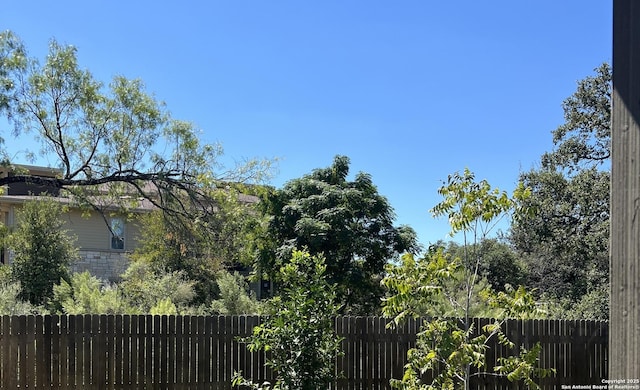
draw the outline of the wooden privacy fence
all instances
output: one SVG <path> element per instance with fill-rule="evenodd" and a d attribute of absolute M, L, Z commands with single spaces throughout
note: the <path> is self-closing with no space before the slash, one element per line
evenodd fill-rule
<path fill-rule="evenodd" d="M 0 388 L 117 389 L 229 389 L 233 372 L 241 369 L 245 377 L 262 380 L 271 378 L 271 372 L 264 367 L 264 354 L 249 352 L 237 338 L 250 335 L 259 318 L 252 316 L 193 316 L 77 315 L 69 316 L 48 315 L 44 316 L 0 316 Z M 541 366 L 557 368 L 557 375 L 542 382 L 544 388 L 550 389 L 573 384 L 600 384 L 607 376 L 607 322 L 543 320 L 514 321 L 505 324 L 506 334 L 518 344 L 528 347 L 539 341 L 543 347 Z M 376 317 L 338 317 L 335 321 L 336 333 L 343 338 L 344 355 L 336 359 L 336 373 L 343 373 L 331 387 L 335 389 L 389 389 L 389 379 L 402 377 L 407 350 L 414 345 L 421 320 L 409 320 L 401 327 L 393 329 L 387 327 L 388 319 Z M 502 378 L 480 375 L 473 378 L 472 388 L 488 389 L 517 388 Z M 505 349 L 493 343 L 488 350 L 489 372 L 497 358 L 505 353 Z M 475 319 L 475 328 L 480 329 L 489 320 Z"/>

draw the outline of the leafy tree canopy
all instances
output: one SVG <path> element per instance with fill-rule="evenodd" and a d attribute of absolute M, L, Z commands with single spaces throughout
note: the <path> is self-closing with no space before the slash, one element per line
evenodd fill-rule
<path fill-rule="evenodd" d="M 472 253 L 476 253 L 483 260 L 479 263 L 478 270 L 478 274 L 489 283 L 492 289 L 500 291 L 504 291 L 507 285 L 516 286 L 524 284 L 527 274 L 526 266 L 517 255 L 514 249 L 506 242 L 500 238 L 484 238 L 478 243 L 465 246 L 455 242 L 450 242 L 446 243 L 441 241 L 437 242 L 433 247 L 442 247 L 444 252 L 450 255 L 454 258 L 458 258 L 462 259 L 466 257 L 465 251 Z"/>
<path fill-rule="evenodd" d="M 329 168 L 316 169 L 312 173 L 286 183 L 282 189 L 274 191 L 266 200 L 267 213 L 272 215 L 268 228 L 270 243 L 263 247 L 259 266 L 262 271 L 269 274 L 288 262 L 295 248 L 303 248 L 313 255 L 321 254 L 325 257 L 327 269 L 326 274 L 330 282 L 337 284 L 339 298 L 346 306 L 346 311 L 360 313 L 373 312 L 378 305 L 382 293 L 379 282 L 386 262 L 403 252 L 416 252 L 418 248 L 415 232 L 407 226 L 395 227 L 393 223 L 395 217 L 391 206 L 386 198 L 379 193 L 370 176 L 365 173 L 358 173 L 353 181 L 348 180 L 350 158 L 337 155 Z"/>
<path fill-rule="evenodd" d="M 241 182 L 258 179 L 268 170 L 269 162 L 253 161 L 228 169 L 221 167 L 219 158 L 222 151 L 219 145 L 201 143 L 198 137 L 199 130 L 192 124 L 172 118 L 163 103 L 147 92 L 142 81 L 116 76 L 107 86 L 78 64 L 75 48 L 51 40 L 48 57 L 42 61 L 29 56 L 23 43 L 11 32 L 0 33 L 0 111 L 13 126 L 12 130 L 3 129 L 0 136 L 27 137 L 41 144 L 41 151 L 29 151 L 30 156 L 38 152 L 60 170 L 57 177 L 29 176 L 12 166 L 17 151 L 0 146 L 4 170 L 14 174 L 0 177 L 0 185 L 22 182 L 33 183 L 64 191 L 81 204 L 94 208 L 135 206 L 143 199 L 168 213 L 181 215 L 188 219 L 215 212 L 215 207 L 209 200 L 210 191 L 220 187 L 221 181 Z"/>
<path fill-rule="evenodd" d="M 596 74 L 580 81 L 575 93 L 564 101 L 565 123 L 553 132 L 554 150 L 543 155 L 540 168 L 521 173 L 521 181 L 533 192 L 525 202 L 529 210 L 535 211 L 515 220 L 511 228 L 510 240 L 527 264 L 530 271 L 529 285 L 554 302 L 563 300 L 564 313 L 554 313 L 566 317 L 574 317 L 574 309 L 590 318 L 607 318 L 609 307 L 601 302 L 593 306 L 602 309 L 597 312 L 583 310 L 583 297 L 591 302 L 592 298 L 607 290 L 608 283 L 610 147 L 611 103 L 611 67 L 606 63 L 594 70 Z"/>
<path fill-rule="evenodd" d="M 612 69 L 609 64 L 604 63 L 595 69 L 595 74 L 579 81 L 575 92 L 562 103 L 565 122 L 552 133 L 555 150 L 549 153 L 544 154 L 542 158 L 543 167 L 549 167 L 554 166 L 573 170 L 606 164 L 610 158 L 611 136 L 611 104 L 612 82 Z"/>

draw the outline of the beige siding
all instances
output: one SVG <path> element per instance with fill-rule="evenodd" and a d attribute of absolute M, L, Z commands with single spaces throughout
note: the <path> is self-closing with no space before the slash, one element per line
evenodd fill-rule
<path fill-rule="evenodd" d="M 111 250 L 111 235 L 105 219 L 101 215 L 96 212 L 90 214 L 89 216 L 83 215 L 78 211 L 71 211 L 63 216 L 63 217 L 70 232 L 77 237 L 77 245 L 83 250 Z M 137 238 L 139 234 L 139 227 L 132 221 L 126 221 L 125 228 L 125 246 L 124 251 L 131 251 L 135 249 L 137 245 Z M 111 215 L 106 215 L 107 221 Z"/>
<path fill-rule="evenodd" d="M 89 217 L 83 216 L 77 211 L 71 211 L 62 217 L 66 224 L 67 228 L 71 234 L 77 237 L 77 245 L 82 249 L 109 249 L 109 238 L 107 226 L 102 218 L 97 213 L 93 213 Z"/>
<path fill-rule="evenodd" d="M 69 230 L 69 234 L 77 238 L 76 245 L 82 250 L 90 250 L 111 251 L 111 234 L 103 216 L 96 212 L 88 214 L 83 214 L 77 210 L 72 210 L 60 216 L 65 223 L 65 228 Z M 125 246 L 124 251 L 132 251 L 136 249 L 140 233 L 140 229 L 138 225 L 135 221 L 125 221 Z M 11 226 L 16 224 L 20 214 L 21 204 L 4 205 L 0 214 L 0 222 L 3 222 Z M 106 215 L 107 221 L 111 215 Z"/>

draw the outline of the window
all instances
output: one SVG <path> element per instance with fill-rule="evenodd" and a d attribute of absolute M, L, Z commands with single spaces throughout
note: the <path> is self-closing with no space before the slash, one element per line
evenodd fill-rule
<path fill-rule="evenodd" d="M 124 233 L 125 227 L 123 218 L 112 218 L 110 223 L 111 237 L 111 249 L 120 250 L 124 250 Z"/>

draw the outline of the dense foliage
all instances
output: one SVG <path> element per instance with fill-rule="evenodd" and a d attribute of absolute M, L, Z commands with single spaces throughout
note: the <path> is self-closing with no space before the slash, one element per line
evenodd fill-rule
<path fill-rule="evenodd" d="M 144 219 L 144 245 L 134 259 L 154 264 L 152 279 L 163 278 L 165 274 L 181 273 L 194 283 L 191 306 L 209 305 L 218 295 L 216 273 L 227 265 L 251 262 L 253 237 L 260 224 L 251 208 L 254 198 L 246 196 L 247 184 L 259 182 L 269 174 L 271 161 L 248 160 L 235 166 L 225 167 L 219 159 L 223 149 L 218 145 L 201 143 L 198 129 L 190 123 L 172 118 L 164 104 L 146 91 L 143 81 L 117 76 L 106 85 L 78 64 L 77 49 L 51 40 L 48 54 L 44 60 L 30 56 L 23 42 L 11 31 L 0 33 L 0 112 L 14 129 L 0 133 L 0 186 L 24 183 L 48 188 L 72 207 L 100 212 L 104 215 L 116 211 L 131 217 L 141 207 L 159 210 Z M 30 161 L 36 154 L 49 161 L 58 174 L 54 177 L 36 175 L 15 164 L 17 159 Z M 58 267 L 49 267 L 46 293 L 37 298 L 37 303 L 44 303 L 52 297 L 52 286 L 64 276 Z M 15 138 L 14 146 L 25 136 L 41 144 L 41 150 L 7 150 L 6 137 Z M 44 273 L 43 269 L 21 267 L 19 255 L 13 274 L 22 279 L 36 277 L 27 273 Z M 32 284 L 22 283 L 20 288 L 32 299 L 41 292 L 28 292 Z M 14 247 L 28 248 L 24 243 L 12 239 Z"/>
<path fill-rule="evenodd" d="M 158 270 L 148 263 L 141 261 L 133 261 L 122 276 L 122 280 L 117 286 L 122 297 L 133 310 L 138 313 L 148 313 L 162 302 L 165 306 L 169 303 L 174 306 L 177 313 L 188 314 L 193 311 L 192 303 L 196 293 L 194 280 L 189 279 L 184 271 L 172 271 Z"/>
<path fill-rule="evenodd" d="M 282 189 L 274 191 L 267 199 L 267 213 L 272 216 L 268 228 L 270 244 L 264 246 L 258 265 L 264 273 L 269 274 L 288 262 L 294 249 L 303 249 L 314 255 L 323 255 L 326 260 L 328 282 L 337 284 L 338 299 L 345 305 L 344 313 L 376 313 L 381 296 L 380 279 L 386 262 L 404 252 L 415 252 L 418 248 L 415 232 L 407 226 L 397 227 L 393 225 L 394 217 L 393 209 L 386 198 L 379 194 L 369 174 L 359 172 L 353 181 L 348 180 L 350 160 L 344 156 L 337 156 L 330 167 L 315 170 L 310 174 L 287 182 Z"/>
<path fill-rule="evenodd" d="M 7 246 L 13 250 L 14 260 L 13 265 L 0 267 L 0 314 L 5 315 L 43 313 L 80 314 L 251 314 L 259 312 L 260 305 L 249 291 L 245 279 L 241 276 L 222 271 L 214 274 L 210 282 L 219 286 L 220 294 L 209 299 L 208 306 L 200 304 L 195 301 L 197 280 L 190 279 L 185 271 L 168 271 L 142 259 L 132 262 L 117 284 L 107 283 L 86 272 L 69 274 L 68 267 L 77 252 L 72 240 L 65 235 L 63 219 L 60 215 L 62 205 L 54 199 L 43 198 L 37 201 L 26 202 L 18 215 L 19 223 L 15 230 L 6 237 Z"/>
<path fill-rule="evenodd" d="M 289 262 L 281 267 L 279 278 L 283 284 L 279 296 L 271 299 L 267 304 L 267 315 L 262 323 L 253 329 L 253 335 L 247 340 L 249 349 L 253 351 L 260 350 L 267 352 L 267 363 L 275 372 L 275 383 L 255 383 L 242 377 L 242 373 L 236 373 L 233 385 L 243 385 L 258 389 L 305 390 L 315 390 L 326 389 L 336 376 L 334 365 L 336 357 L 340 352 L 341 339 L 336 336 L 334 329 L 334 318 L 338 312 L 334 286 L 328 282 L 325 272 L 327 268 L 322 257 L 295 250 Z"/>
<path fill-rule="evenodd" d="M 69 282 L 63 280 L 59 285 L 53 286 L 54 294 L 49 304 L 52 309 L 57 312 L 73 315 L 80 314 L 134 314 L 133 310 L 121 296 L 117 287 L 103 284 L 103 282 L 88 272 L 72 274 Z"/>
<path fill-rule="evenodd" d="M 404 255 L 399 264 L 389 264 L 382 284 L 389 290 L 384 302 L 383 313 L 394 318 L 394 324 L 400 324 L 408 317 L 424 317 L 415 348 L 409 350 L 403 378 L 390 381 L 393 388 L 412 390 L 469 388 L 473 367 L 481 372 L 485 365 L 485 355 L 488 340 L 494 337 L 503 345 L 512 349 L 516 347 L 502 331 L 503 323 L 510 318 L 529 318 L 539 314 L 533 296 L 522 286 L 501 285 L 499 291 L 493 290 L 482 274 L 483 265 L 488 266 L 486 258 L 489 241 L 484 246 L 480 240 L 486 238 L 497 220 L 519 207 L 521 201 L 527 198 L 529 191 L 519 186 L 512 196 L 491 187 L 487 181 L 476 181 L 472 172 L 467 170 L 463 173 L 452 174 L 438 192 L 445 198 L 431 210 L 435 216 L 448 215 L 453 235 L 462 232 L 464 241 L 462 246 L 446 252 L 443 246 L 433 245 L 422 258 L 415 259 L 411 254 Z M 534 378 L 548 375 L 553 371 L 537 366 L 541 346 L 537 345 L 528 350 L 523 348 L 500 359 L 492 374 L 503 375 L 513 382 L 522 380 L 528 387 L 537 388 Z M 474 329 L 470 318 L 480 316 L 492 318 L 493 322 L 482 329 Z M 434 378 L 425 384 L 422 377 L 428 370 Z"/>
<path fill-rule="evenodd" d="M 15 230 L 7 238 L 7 246 L 13 253 L 12 275 L 15 280 L 20 283 L 20 297 L 35 305 L 42 305 L 53 296 L 53 286 L 69 278 L 68 269 L 70 263 L 76 259 L 77 253 L 73 238 L 69 236 L 64 227 L 64 221 L 61 217 L 62 205 L 51 199 L 43 198 L 37 201 L 27 202 L 19 209 Z"/>
<path fill-rule="evenodd" d="M 540 168 L 522 173 L 521 180 L 532 192 L 526 203 L 527 207 L 535 212 L 523 215 L 512 224 L 510 239 L 518 253 L 526 263 L 529 271 L 528 285 L 537 289 L 543 299 L 548 302 L 554 317 L 571 318 L 608 319 L 609 184 L 610 178 L 609 164 L 610 144 L 611 67 L 605 64 L 596 69 L 596 74 L 580 81 L 575 93 L 564 101 L 565 123 L 553 132 L 554 150 L 542 156 Z"/>
<path fill-rule="evenodd" d="M 42 311 L 42 309 L 31 304 L 30 302 L 22 300 L 20 297 L 21 290 L 20 283 L 12 279 L 11 272 L 11 267 L 6 265 L 0 265 L 0 315 L 19 315 L 36 314 Z"/>
<path fill-rule="evenodd" d="M 189 219 L 176 215 L 167 215 L 160 210 L 140 217 L 139 223 L 146 228 L 142 230 L 140 245 L 131 256 L 133 261 L 148 263 L 158 272 L 180 272 L 194 282 L 194 290 L 193 305 L 208 305 L 212 300 L 217 298 L 220 291 L 216 282 L 218 272 L 226 268 L 244 264 L 252 264 L 255 236 L 263 227 L 256 208 L 257 197 L 242 193 L 239 189 L 230 187 L 211 192 L 211 200 L 215 202 L 217 212 L 197 219 Z"/>
<path fill-rule="evenodd" d="M 225 271 L 220 271 L 217 276 L 216 281 L 219 291 L 219 298 L 212 301 L 209 308 L 212 313 L 223 315 L 262 314 L 262 304 L 256 298 L 254 292 L 250 291 L 249 286 L 244 276 L 236 272 L 233 273 Z"/>

